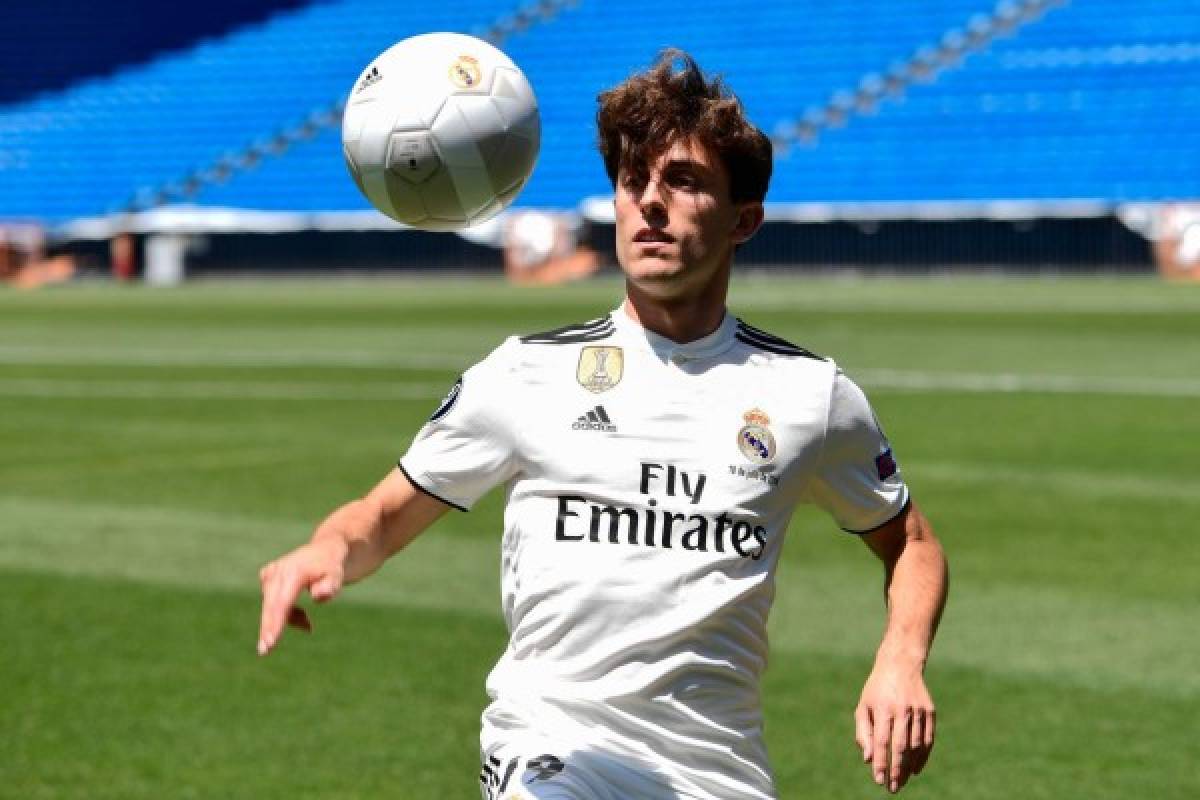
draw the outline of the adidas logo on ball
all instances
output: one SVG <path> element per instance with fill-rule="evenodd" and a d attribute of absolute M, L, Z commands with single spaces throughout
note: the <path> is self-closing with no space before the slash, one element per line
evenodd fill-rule
<path fill-rule="evenodd" d="M 377 67 L 373 66 L 368 74 L 364 76 L 357 88 L 355 93 L 360 92 L 366 89 L 382 80 L 382 76 Z"/>

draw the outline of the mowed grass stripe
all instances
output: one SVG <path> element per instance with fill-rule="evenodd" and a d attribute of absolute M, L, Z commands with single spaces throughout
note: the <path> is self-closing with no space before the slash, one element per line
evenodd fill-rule
<path fill-rule="evenodd" d="M 752 267 L 735 266 L 730 295 L 731 305 L 766 311 L 830 310 L 874 313 L 879 311 L 997 313 L 1017 315 L 1059 314 L 1191 314 L 1200 312 L 1200 286 L 1164 283 L 1152 278 L 972 276 L 869 277 L 754 272 Z M 200 280 L 189 283 L 184 290 L 167 291 L 149 287 L 113 287 L 100 284 L 71 286 L 51 293 L 7 293 L 0 301 L 23 313 L 36 314 L 43 310 L 118 310 L 148 305 L 170 312 L 208 307 L 226 314 L 272 306 L 285 313 L 338 310 L 354 314 L 363 310 L 427 307 L 489 311 L 499 306 L 535 313 L 548 306 L 567 303 L 581 307 L 612 307 L 624 289 L 620 277 L 606 276 L 565 287 L 516 287 L 501 279 L 463 273 L 459 275 L 357 279 L 351 277 L 253 280 Z"/>
<path fill-rule="evenodd" d="M 1194 670 L 1195 648 L 1181 646 L 1200 609 L 1194 597 L 1172 602 L 1114 597 L 1104 592 L 1070 591 L 1051 586 L 1002 584 L 958 586 L 937 651 L 937 662 L 1004 674 L 1027 674 L 1092 688 L 1125 687 L 1178 695 L 1200 692 L 1200 674 Z M 256 589 L 256 567 L 307 537 L 309 524 L 265 520 L 208 512 L 85 505 L 74 507 L 12 498 L 0 500 L 0 515 L 10 522 L 11 535 L 0 540 L 0 565 L 12 568 L 246 592 Z M 781 573 L 771 641 L 775 650 L 843 655 L 867 655 L 875 645 L 884 614 L 880 594 L 881 571 L 864 548 L 859 559 L 840 564 L 786 564 Z M 384 573 L 348 590 L 343 600 L 496 615 L 499 608 L 499 531 L 489 540 L 457 534 L 453 516 L 392 560 Z"/>
<path fill-rule="evenodd" d="M 466 613 L 344 605 L 328 609 L 318 636 L 290 639 L 269 659 L 257 659 L 248 640 L 255 637 L 259 609 L 251 595 L 1 570 L 6 602 L 0 608 L 0 626 L 6 632 L 0 714 L 6 730 L 0 742 L 0 796 L 17 798 L 87 798 L 91 800 L 156 800 L 180 798 L 413 800 L 478 796 L 478 716 L 484 704 L 483 677 L 503 645 L 503 631 L 494 619 Z"/>
<path fill-rule="evenodd" d="M 513 333 L 543 329 L 603 314 L 618 302 L 621 286 L 614 280 L 532 292 L 491 281 L 382 281 L 377 284 L 320 282 L 282 286 L 261 283 L 190 286 L 178 292 L 113 291 L 83 286 L 52 295 L 0 295 L 3 363 L 77 363 L 74 358 L 127 363 L 277 365 L 343 367 L 359 365 L 460 371 Z M 900 280 L 860 281 L 744 277 L 734 283 L 730 307 L 756 325 L 834 357 L 849 370 L 904 371 L 899 381 L 947 383 L 924 375 L 1002 375 L 1039 388 L 1060 375 L 1105 389 L 1118 377 L 1117 392 L 1155 392 L 1136 385 L 1164 381 L 1165 390 L 1193 397 L 1194 376 L 1200 374 L 1200 350 L 1185 345 L 1200 336 L 1200 290 L 1148 281 Z M 1004 386 L 988 385 L 980 391 L 1004 391 Z"/>
<path fill-rule="evenodd" d="M 478 769 L 476 745 L 484 675 L 504 644 L 498 621 L 469 614 L 340 603 L 325 609 L 316 635 L 289 637 L 269 659 L 256 659 L 242 644 L 257 615 L 253 597 L 0 569 L 7 600 L 0 608 L 0 623 L 6 632 L 5 692 L 0 695 L 0 711 L 6 724 L 1 767 L 6 793 L 15 797 L 132 800 L 191 797 L 418 800 L 475 796 Z M 969 669 L 939 666 L 930 674 L 939 703 L 939 742 L 929 769 L 904 791 L 911 798 L 1077 800 L 1192 800 L 1200 789 L 1191 746 L 1177 743 L 1198 712 L 1197 703 L 1126 689 L 1096 691 L 1026 676 L 1018 680 Z M 782 652 L 768 671 L 764 694 L 768 740 L 778 774 L 780 797 L 863 798 L 880 796 L 854 749 L 850 713 L 871 662 L 868 658 Z"/>
<path fill-rule="evenodd" d="M 257 568 L 307 539 L 316 521 L 255 518 L 219 512 L 153 507 L 109 506 L 94 504 L 60 504 L 7 497 L 0 499 L 0 514 L 10 521 L 9 534 L 0 539 L 0 564 L 30 570 L 107 577 L 189 587 L 244 591 L 257 590 Z M 494 541 L 482 541 L 455 534 L 452 524 L 442 523 L 389 563 L 384 573 L 353 588 L 353 600 L 498 614 L 499 531 Z"/>
<path fill-rule="evenodd" d="M 331 399 L 382 398 L 422 399 L 442 396 L 445 385 L 399 379 L 367 382 L 346 380 L 334 373 L 325 381 L 304 382 L 240 380 L 189 380 L 177 374 L 166 380 L 124 379 L 82 380 L 58 378 L 0 378 L 0 397 L 158 398 L 211 396 L 243 399 Z M 1200 380 L 1003 373 L 999 374 L 861 369 L 851 375 L 866 389 L 919 392 L 944 391 L 991 394 L 1035 393 L 1200 398 Z M 446 368 L 447 364 L 459 363 L 459 359 L 430 358 L 422 356 L 409 360 L 401 356 L 373 364 L 354 359 L 338 368 L 376 368 L 389 370 Z M 201 362 L 204 367 L 243 367 L 255 365 L 234 360 L 224 364 L 212 359 Z M 120 366 L 157 366 L 179 371 L 181 364 L 134 361 Z M 333 364 L 304 364 L 298 359 L 286 366 L 319 366 L 333 370 Z M 80 361 L 78 365 L 93 368 L 96 363 Z M 60 367 L 76 362 L 51 362 Z"/>

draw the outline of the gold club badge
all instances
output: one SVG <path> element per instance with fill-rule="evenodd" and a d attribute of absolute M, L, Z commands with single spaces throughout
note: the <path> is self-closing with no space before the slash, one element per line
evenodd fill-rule
<path fill-rule="evenodd" d="M 451 66 L 449 70 L 450 81 L 462 89 L 470 89 L 479 85 L 482 75 L 478 60 L 472 56 L 460 55 Z"/>
<path fill-rule="evenodd" d="M 738 446 L 742 453 L 753 463 L 763 465 L 770 463 L 776 455 L 776 443 L 773 435 L 769 429 L 770 419 L 766 413 L 756 408 L 744 413 L 743 418 L 747 424 L 738 431 Z"/>
<path fill-rule="evenodd" d="M 621 347 L 589 346 L 582 348 L 577 369 L 577 379 L 580 385 L 592 392 L 598 393 L 606 391 L 616 386 L 621 380 L 623 373 L 623 352 Z"/>

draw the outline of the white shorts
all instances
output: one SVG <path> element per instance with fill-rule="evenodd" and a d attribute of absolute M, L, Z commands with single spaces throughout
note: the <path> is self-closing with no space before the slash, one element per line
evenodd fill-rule
<path fill-rule="evenodd" d="M 621 712 L 617 708 L 582 702 L 568 711 L 564 704 L 533 700 L 518 705 L 510 701 L 494 701 L 483 714 L 480 744 L 483 765 L 479 776 L 484 800 L 729 800 L 772 800 L 777 797 L 768 774 L 764 773 L 761 787 L 729 778 L 727 767 L 746 763 L 744 756 L 710 747 L 680 750 L 675 761 L 670 756 L 670 736 L 663 735 L 664 751 L 653 749 L 637 736 L 627 736 L 616 733 Z"/>
<path fill-rule="evenodd" d="M 669 788 L 651 773 L 621 763 L 613 756 L 599 752 L 575 749 L 568 752 L 556 751 L 552 745 L 534 740 L 502 744 L 483 755 L 480 777 L 482 800 L 629 800 L 633 798 L 659 798 L 670 792 Z"/>

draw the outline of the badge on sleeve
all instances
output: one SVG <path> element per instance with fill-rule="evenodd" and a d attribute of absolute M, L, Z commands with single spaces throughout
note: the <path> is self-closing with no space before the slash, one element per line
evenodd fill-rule
<path fill-rule="evenodd" d="M 883 481 L 893 476 L 897 472 L 898 466 L 889 447 L 885 452 L 876 457 L 875 462 L 879 479 Z"/>
<path fill-rule="evenodd" d="M 455 405 L 461 393 L 463 381 L 462 377 L 460 377 L 450 389 L 430 418 L 430 422 L 436 422 L 445 416 Z"/>

